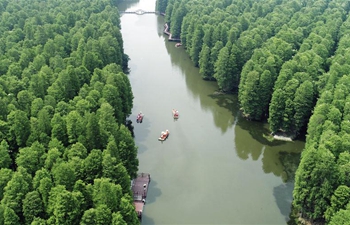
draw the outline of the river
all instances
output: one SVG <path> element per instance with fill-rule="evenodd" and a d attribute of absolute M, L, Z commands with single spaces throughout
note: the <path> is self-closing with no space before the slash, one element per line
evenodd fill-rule
<path fill-rule="evenodd" d="M 134 96 L 134 108 L 130 118 L 133 122 L 136 143 L 138 147 L 139 171 L 150 173 L 152 178 L 144 211 L 142 224 L 286 224 L 290 211 L 292 198 L 293 180 L 289 176 L 297 165 L 295 162 L 304 146 L 304 141 L 285 142 L 279 141 L 269 141 L 265 136 L 269 133 L 267 124 L 247 121 L 241 117 L 236 95 L 214 95 L 218 88 L 215 82 L 203 81 L 183 48 L 175 48 L 175 42 L 167 42 L 167 36 L 163 35 L 164 19 L 161 15 L 149 14 L 139 15 L 133 14 L 121 14 L 121 30 L 124 42 L 124 51 L 130 58 L 129 64 L 130 72 L 129 76 Z M 118 5 L 120 11 L 134 11 L 139 9 L 155 11 L 155 0 L 127 1 L 127 3 Z M 169 138 L 163 142 L 158 141 L 159 133 L 167 128 L 170 132 Z M 145 114 L 143 123 L 139 124 L 134 121 L 139 110 Z M 174 122 L 172 115 L 172 108 L 179 110 L 180 118 Z"/>

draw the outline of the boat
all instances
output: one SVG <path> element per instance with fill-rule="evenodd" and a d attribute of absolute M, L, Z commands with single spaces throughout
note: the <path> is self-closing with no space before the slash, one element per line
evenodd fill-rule
<path fill-rule="evenodd" d="M 157 139 L 160 141 L 164 141 L 168 138 L 169 134 L 169 132 L 167 129 L 166 131 L 162 131 L 160 137 Z"/>
<path fill-rule="evenodd" d="M 144 117 L 144 113 L 143 115 L 141 111 L 137 116 L 136 121 L 138 123 L 142 123 Z"/>
<path fill-rule="evenodd" d="M 179 47 L 183 45 L 181 43 L 177 43 L 176 42 L 175 47 Z"/>
<path fill-rule="evenodd" d="M 178 119 L 179 118 L 179 114 L 178 110 L 173 109 L 172 111 L 173 117 L 174 119 Z"/>
<path fill-rule="evenodd" d="M 131 187 L 133 194 L 133 203 L 135 207 L 135 210 L 137 214 L 140 221 L 142 220 L 142 215 L 144 207 L 146 203 L 147 194 L 149 185 L 151 178 L 149 173 L 139 173 L 136 178 L 131 181 Z"/>

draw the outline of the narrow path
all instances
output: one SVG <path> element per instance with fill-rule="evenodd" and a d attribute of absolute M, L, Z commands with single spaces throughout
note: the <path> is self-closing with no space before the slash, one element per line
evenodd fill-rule
<path fill-rule="evenodd" d="M 169 31 L 169 27 L 167 23 L 165 23 L 164 28 L 165 26 L 164 33 L 169 36 L 168 41 L 180 42 L 182 41 L 178 38 L 172 38 L 172 35 Z"/>

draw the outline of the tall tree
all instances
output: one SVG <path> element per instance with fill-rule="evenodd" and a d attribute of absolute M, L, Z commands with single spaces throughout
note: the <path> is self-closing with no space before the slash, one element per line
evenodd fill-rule
<path fill-rule="evenodd" d="M 10 135 L 9 139 L 10 141 L 14 140 L 17 146 L 22 147 L 24 147 L 29 136 L 30 132 L 30 123 L 25 112 L 20 110 L 16 110 L 11 112 L 8 116 L 8 120 L 10 127 L 9 133 Z"/>
<path fill-rule="evenodd" d="M 0 144 L 0 168 L 9 168 L 12 163 L 12 160 L 9 153 L 9 146 L 6 141 L 7 140 L 2 140 Z"/>
<path fill-rule="evenodd" d="M 55 218 L 55 223 L 58 224 L 67 225 L 74 224 L 78 224 L 80 219 L 80 204 L 78 201 L 77 197 L 73 193 L 66 190 L 61 191 L 63 192 L 58 193 L 55 200 L 54 209 L 53 213 Z"/>
<path fill-rule="evenodd" d="M 19 152 L 19 154 L 16 159 L 16 164 L 26 169 L 28 173 L 30 173 L 33 177 L 35 173 L 35 172 L 44 166 L 46 155 L 44 146 L 37 142 L 34 142 L 31 147 L 21 148 Z"/>
<path fill-rule="evenodd" d="M 109 209 L 113 209 L 113 212 L 118 211 L 120 208 L 120 204 L 119 206 L 122 196 L 122 190 L 120 185 L 117 185 L 110 182 L 110 179 L 104 178 L 100 179 L 95 179 L 94 184 L 93 200 L 95 208 L 96 208 L 102 205 L 106 205 Z"/>
<path fill-rule="evenodd" d="M 293 196 L 294 200 L 293 203 L 296 208 L 301 211 L 302 217 L 310 219 L 317 219 L 322 218 L 329 205 L 331 199 L 332 193 L 338 182 L 336 177 L 337 171 L 334 155 L 328 150 L 324 148 L 315 149 L 311 148 L 306 150 L 303 155 L 299 166 L 296 173 L 295 187 L 293 191 Z M 316 200 L 318 204 L 315 204 Z"/>
<path fill-rule="evenodd" d="M 135 209 L 132 203 L 132 200 L 130 196 L 126 195 L 125 195 L 121 198 L 120 207 L 121 215 L 122 215 L 126 223 L 129 224 L 135 225 L 139 224 L 138 217 L 137 219 L 137 214 L 135 213 Z"/>
<path fill-rule="evenodd" d="M 137 146 L 135 146 L 135 143 L 131 134 L 127 128 L 123 125 L 121 125 L 119 131 L 118 155 L 121 161 L 127 170 L 129 175 L 132 179 L 136 177 L 138 168 L 137 150 Z"/>
<path fill-rule="evenodd" d="M 66 120 L 66 122 L 68 139 L 69 143 L 74 143 L 79 141 L 79 137 L 84 134 L 83 133 L 85 128 L 84 129 L 83 119 L 81 115 L 76 111 L 72 111 L 67 115 Z"/>
<path fill-rule="evenodd" d="M 11 180 L 13 173 L 13 171 L 7 168 L 1 168 L 0 171 L 0 199 L 4 198 L 3 197 L 4 189 L 9 181 Z"/>
<path fill-rule="evenodd" d="M 74 170 L 69 163 L 65 162 L 62 162 L 53 166 L 52 172 L 53 178 L 56 185 L 63 185 L 68 190 L 72 190 L 76 179 L 75 172 Z"/>
<path fill-rule="evenodd" d="M 189 53 L 191 58 L 195 65 L 196 66 L 200 65 L 199 64 L 199 57 L 202 47 L 203 42 L 202 40 L 203 34 L 203 30 L 201 25 L 197 25 L 194 32 L 192 42 L 192 46 Z"/>
<path fill-rule="evenodd" d="M 225 45 L 220 51 L 216 62 L 215 63 L 214 70 L 215 72 L 214 77 L 216 80 L 220 89 L 224 91 L 229 91 L 233 88 L 231 75 L 233 75 L 227 70 L 229 67 L 229 54 L 230 54 L 229 50 Z"/>
<path fill-rule="evenodd" d="M 85 178 L 87 183 L 93 183 L 94 179 L 101 178 L 102 174 L 102 153 L 100 150 L 94 149 L 93 149 L 88 156 L 84 159 L 83 164 L 83 169 Z"/>
<path fill-rule="evenodd" d="M 44 212 L 43 204 L 39 194 L 37 191 L 33 191 L 27 193 L 24 200 L 23 201 L 23 213 L 25 220 L 25 224 L 31 224 L 35 217 L 42 217 Z"/>
<path fill-rule="evenodd" d="M 199 56 L 199 67 L 200 67 L 199 71 L 203 79 L 208 79 L 208 77 L 212 77 L 214 73 L 212 66 L 211 68 L 210 59 L 210 48 L 205 44 L 203 44 L 203 46 Z"/>
<path fill-rule="evenodd" d="M 3 198 L 1 201 L 1 204 L 13 210 L 15 214 L 16 214 L 21 218 L 23 214 L 22 213 L 22 209 L 23 201 L 25 197 L 29 190 L 29 185 L 22 174 L 18 172 L 15 172 L 12 177 L 10 181 L 9 181 L 4 189 L 4 193 Z"/>

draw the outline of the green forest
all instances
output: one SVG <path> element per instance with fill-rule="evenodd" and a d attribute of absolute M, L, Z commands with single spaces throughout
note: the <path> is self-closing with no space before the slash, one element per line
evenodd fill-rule
<path fill-rule="evenodd" d="M 292 203 L 296 218 L 295 223 L 328 224 L 337 225 L 350 223 L 350 73 L 350 2 L 342 0 L 183 0 L 157 0 L 156 9 L 165 14 L 165 20 L 169 25 L 173 37 L 180 38 L 182 44 L 195 66 L 199 67 L 199 71 L 203 79 L 216 82 L 222 92 L 237 92 L 242 114 L 247 120 L 267 121 L 272 134 L 282 134 L 294 137 L 306 136 L 306 146 L 302 153 L 300 163 L 296 172 Z"/>
<path fill-rule="evenodd" d="M 0 225 L 75 225 L 104 225 L 108 224 L 119 225 L 140 224 L 133 203 L 132 193 L 130 188 L 131 180 L 136 177 L 138 169 L 137 149 L 132 134 L 126 125 L 126 119 L 131 113 L 133 105 L 133 93 L 127 76 L 128 68 L 128 56 L 124 53 L 122 37 L 120 31 L 120 16 L 114 0 L 91 0 L 87 1 L 69 0 L 0 0 L 0 169 Z"/>
<path fill-rule="evenodd" d="M 128 56 L 124 53 L 119 11 L 116 5 L 120 0 L 91 0 L 87 1 L 69 0 L 0 0 L 0 225 L 75 225 L 127 225 L 140 224 L 133 203 L 130 182 L 138 173 L 137 147 L 126 121 L 133 107 L 133 95 L 128 76 Z M 293 137 L 306 136 L 306 144 L 296 173 L 292 204 L 296 217 L 295 222 L 306 221 L 316 224 L 350 225 L 350 2 L 341 0 L 157 0 L 156 7 L 158 11 L 165 13 L 165 19 L 174 37 L 178 37 L 203 79 L 216 82 L 221 91 L 226 93 L 237 92 L 242 114 L 248 120 L 267 121 L 272 133 L 282 133 Z"/>

